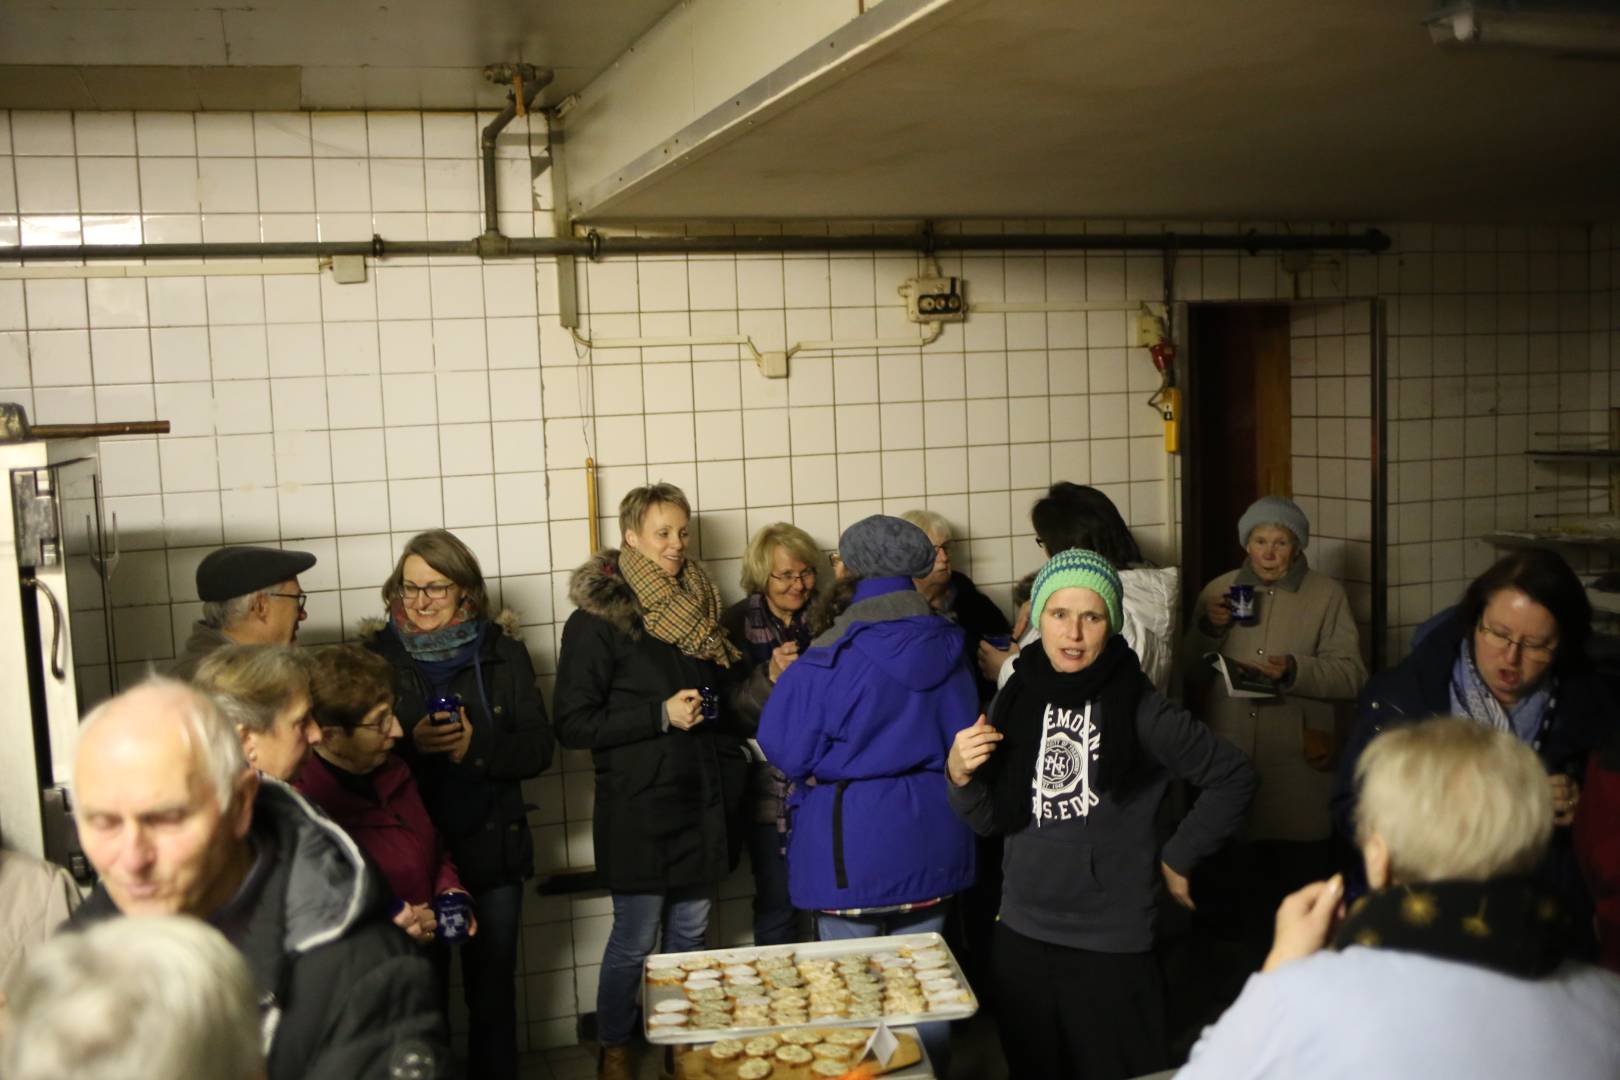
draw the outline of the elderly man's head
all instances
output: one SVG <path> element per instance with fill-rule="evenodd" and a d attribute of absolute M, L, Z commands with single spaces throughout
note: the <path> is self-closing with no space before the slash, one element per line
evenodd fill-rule
<path fill-rule="evenodd" d="M 1528 873 L 1539 863 L 1549 844 L 1553 823 L 1552 795 L 1544 769 L 1534 751 L 1512 735 L 1467 719 L 1441 718 L 1394 729 L 1374 739 L 1360 758 L 1356 772 L 1360 792 L 1356 815 L 1357 834 L 1372 887 L 1446 880 L 1480 881 Z"/>
<path fill-rule="evenodd" d="M 307 552 L 250 546 L 233 546 L 212 551 L 199 565 L 195 575 L 198 595 L 203 602 L 202 621 L 240 645 L 285 645 L 294 642 L 299 624 L 305 617 L 306 596 L 297 577 L 316 563 L 315 556 Z"/>
<path fill-rule="evenodd" d="M 244 761 L 239 737 L 204 694 L 172 680 L 153 680 L 103 703 L 86 718 L 81 730 L 75 770 L 76 817 L 81 841 L 114 904 L 126 915 L 179 914 L 206 916 L 221 907 L 237 889 L 251 860 L 246 840 L 259 779 Z"/>

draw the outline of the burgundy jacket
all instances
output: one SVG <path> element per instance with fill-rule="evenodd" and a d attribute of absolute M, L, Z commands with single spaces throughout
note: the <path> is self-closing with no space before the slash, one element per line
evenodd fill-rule
<path fill-rule="evenodd" d="M 293 785 L 351 835 L 370 860 L 381 870 L 397 898 L 414 905 L 424 904 L 447 890 L 463 888 L 455 865 L 427 813 L 411 771 L 398 755 L 390 753 L 382 764 L 369 775 L 380 801 L 372 802 L 344 788 L 332 774 L 333 767 L 321 760 L 307 760 Z"/>

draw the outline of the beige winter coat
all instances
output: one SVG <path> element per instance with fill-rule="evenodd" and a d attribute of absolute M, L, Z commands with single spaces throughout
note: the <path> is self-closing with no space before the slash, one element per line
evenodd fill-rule
<path fill-rule="evenodd" d="M 74 911 L 80 900 L 79 890 L 66 870 L 58 866 L 9 849 L 0 849 L 0 993 L 22 967 L 30 950 L 44 942 Z"/>
<path fill-rule="evenodd" d="M 1337 581 L 1307 568 L 1296 589 L 1273 584 L 1256 586 L 1258 622 L 1252 626 L 1231 626 L 1225 634 L 1213 634 L 1205 616 L 1210 601 L 1228 591 L 1239 573 L 1232 571 L 1213 579 L 1201 592 L 1184 645 L 1183 669 L 1195 678 L 1214 677 L 1206 720 L 1215 732 L 1234 743 L 1252 758 L 1262 780 L 1243 835 L 1256 840 L 1319 841 L 1330 836 L 1329 798 L 1332 790 L 1342 714 L 1346 716 L 1367 677 L 1357 629 L 1345 591 Z M 1214 652 L 1255 666 L 1276 654 L 1293 655 L 1298 669 L 1292 682 L 1278 698 L 1231 698 L 1202 655 Z"/>

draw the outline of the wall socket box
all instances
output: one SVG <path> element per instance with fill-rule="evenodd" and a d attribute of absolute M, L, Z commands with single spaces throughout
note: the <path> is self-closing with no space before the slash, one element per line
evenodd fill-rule
<path fill-rule="evenodd" d="M 964 293 L 965 281 L 955 277 L 911 278 L 901 286 L 900 292 L 905 297 L 908 319 L 914 323 L 959 322 L 966 320 L 967 308 Z"/>

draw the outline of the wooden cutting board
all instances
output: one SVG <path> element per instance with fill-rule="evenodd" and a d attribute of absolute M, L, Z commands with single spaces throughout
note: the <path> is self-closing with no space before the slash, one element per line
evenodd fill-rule
<path fill-rule="evenodd" d="M 707 1047 L 684 1047 L 677 1047 L 675 1075 L 678 1080 L 737 1080 L 737 1067 L 749 1058 L 745 1055 L 723 1061 L 712 1058 Z M 879 1070 L 876 1062 L 868 1058 L 859 1075 L 871 1076 L 906 1068 L 922 1061 L 922 1052 L 916 1038 L 907 1033 L 895 1031 L 899 1046 L 886 1069 Z M 771 1059 L 774 1069 L 767 1080 L 826 1080 L 812 1072 L 812 1063 L 794 1065 Z M 872 1029 L 865 1029 L 868 1037 Z"/>

